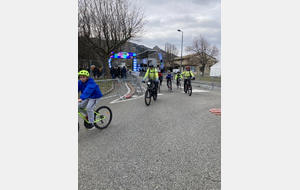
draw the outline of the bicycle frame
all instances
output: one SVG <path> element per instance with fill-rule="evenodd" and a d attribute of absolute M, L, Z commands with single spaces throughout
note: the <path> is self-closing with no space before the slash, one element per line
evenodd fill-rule
<path fill-rule="evenodd" d="M 187 78 L 187 81 L 185 85 L 184 84 L 184 88 L 188 85 L 192 86 L 191 85 L 191 77 Z"/>
<path fill-rule="evenodd" d="M 78 114 L 82 119 L 88 123 L 90 122 L 85 118 L 85 117 L 79 110 L 83 110 L 86 111 L 86 109 L 80 108 L 78 108 L 78 113 Z M 96 120 L 93 122 L 97 122 L 102 120 L 106 118 L 105 115 L 104 117 L 99 119 L 100 120 Z M 94 111 L 94 114 L 98 114 L 96 115 L 100 116 L 100 114 Z"/>
<path fill-rule="evenodd" d="M 149 89 L 151 93 L 151 95 L 152 95 L 154 88 L 155 90 L 155 85 L 153 81 L 154 80 L 148 80 L 147 82 L 147 87 L 148 85 L 147 90 Z M 150 83 L 149 85 L 148 83 L 149 81 Z"/>
<path fill-rule="evenodd" d="M 181 80 L 177 79 L 176 82 L 177 86 L 181 85 Z"/>

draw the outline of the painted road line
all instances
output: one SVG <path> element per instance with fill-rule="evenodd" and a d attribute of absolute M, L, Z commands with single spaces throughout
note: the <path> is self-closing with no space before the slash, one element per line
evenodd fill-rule
<path fill-rule="evenodd" d="M 124 102 L 138 99 L 142 97 L 144 97 L 144 93 L 143 95 L 139 96 L 134 95 L 135 97 L 132 96 L 130 99 L 126 99 L 124 100 L 119 98 L 109 103 L 112 103 L 110 104 L 117 103 Z M 146 90 L 143 86 L 142 88 L 145 90 Z"/>
<path fill-rule="evenodd" d="M 210 91 L 200 90 L 192 90 L 192 93 L 197 92 L 208 92 Z M 186 93 L 184 91 L 181 93 Z"/>

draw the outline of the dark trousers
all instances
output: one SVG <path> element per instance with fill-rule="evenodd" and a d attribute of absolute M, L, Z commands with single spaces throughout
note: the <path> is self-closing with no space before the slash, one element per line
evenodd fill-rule
<path fill-rule="evenodd" d="M 172 89 L 172 83 L 171 79 L 167 79 L 167 85 L 169 80 L 170 81 L 170 85 Z"/>
<path fill-rule="evenodd" d="M 152 82 L 155 86 L 154 90 L 155 88 L 155 94 L 157 94 L 158 84 L 159 83 L 154 80 L 152 80 Z"/>
<path fill-rule="evenodd" d="M 188 80 L 190 85 L 191 83 L 189 80 L 191 79 L 184 79 L 184 88 L 186 91 L 186 86 Z"/>

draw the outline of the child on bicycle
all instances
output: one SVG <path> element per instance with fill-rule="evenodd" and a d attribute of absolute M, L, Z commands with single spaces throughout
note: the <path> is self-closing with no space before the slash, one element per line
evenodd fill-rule
<path fill-rule="evenodd" d="M 177 82 L 177 88 L 179 84 L 179 80 L 183 79 L 181 75 L 180 74 L 180 70 L 179 72 L 178 70 L 177 75 L 175 75 L 175 79 Z"/>
<path fill-rule="evenodd" d="M 78 74 L 80 80 L 78 82 L 78 92 L 81 91 L 80 99 L 78 99 L 78 107 L 81 108 L 86 108 L 89 123 L 84 127 L 89 130 L 94 128 L 93 122 L 94 124 L 94 109 L 102 96 L 103 96 L 101 91 L 98 85 L 95 83 L 93 78 L 89 78 L 89 72 L 85 70 L 81 70 Z"/>
<path fill-rule="evenodd" d="M 173 79 L 173 77 L 170 71 L 171 70 L 168 70 L 168 74 L 166 75 L 167 83 L 167 85 L 169 80 L 170 82 L 170 87 L 172 91 L 172 83 L 171 79 Z"/>
<path fill-rule="evenodd" d="M 162 81 L 163 79 L 162 74 L 160 70 L 158 70 L 158 75 L 160 83 L 160 87 L 162 85 Z"/>
<path fill-rule="evenodd" d="M 186 84 L 189 79 L 189 77 L 193 77 L 192 80 L 196 79 L 195 78 L 193 74 L 190 70 L 190 67 L 188 66 L 186 66 L 186 71 L 185 71 L 181 74 L 185 77 L 184 80 L 184 90 L 186 93 Z"/>

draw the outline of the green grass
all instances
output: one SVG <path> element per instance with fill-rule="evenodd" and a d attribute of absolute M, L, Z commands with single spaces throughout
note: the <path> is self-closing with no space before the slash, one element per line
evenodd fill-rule
<path fill-rule="evenodd" d="M 195 75 L 195 79 L 197 80 L 204 81 L 212 81 L 212 77 L 210 76 Z M 214 77 L 213 80 L 215 82 L 221 82 L 221 77 Z"/>

